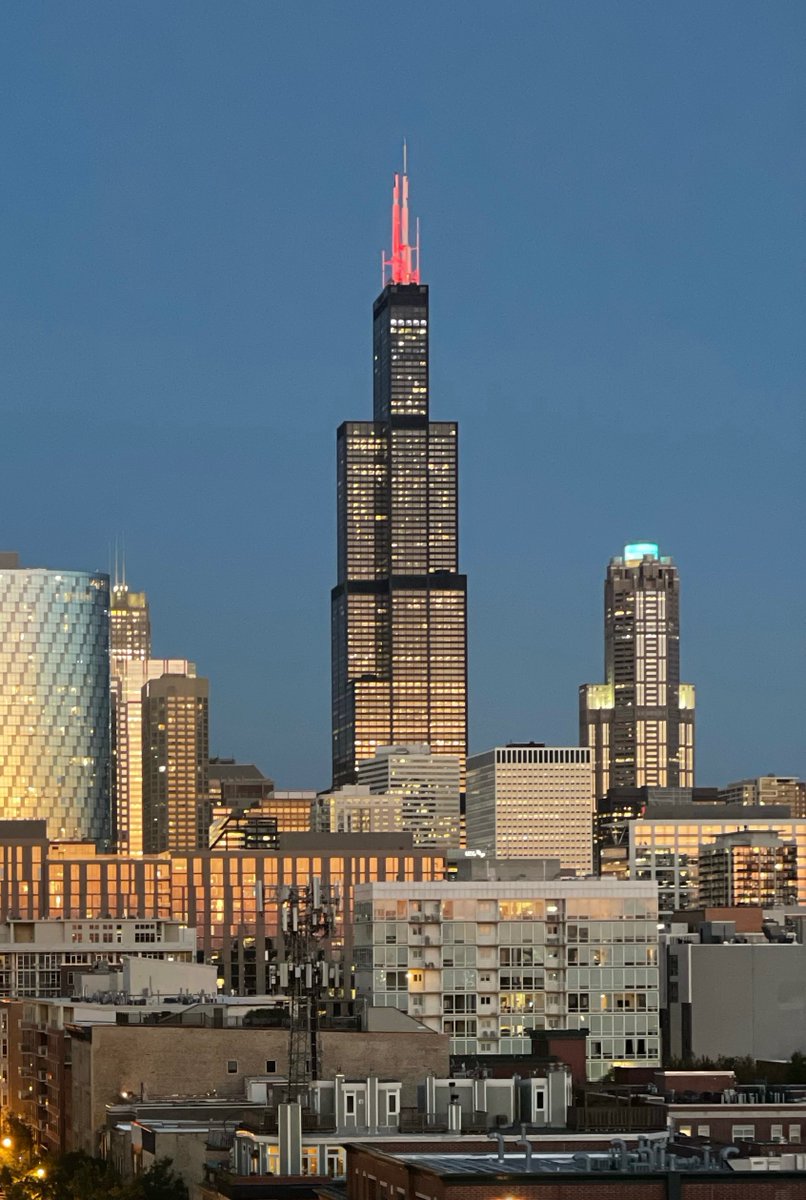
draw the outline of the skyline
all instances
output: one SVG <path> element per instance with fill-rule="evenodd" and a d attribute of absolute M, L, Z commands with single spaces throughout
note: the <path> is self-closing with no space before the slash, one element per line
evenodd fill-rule
<path fill-rule="evenodd" d="M 697 46 L 689 45 L 692 15 L 615 13 L 609 21 L 587 4 L 580 24 L 551 8 L 511 24 L 457 30 L 441 13 L 425 18 L 415 100 L 385 97 L 368 47 L 388 31 L 390 19 L 368 12 L 369 32 L 350 31 L 322 13 L 323 46 L 309 46 L 287 15 L 223 22 L 209 9 L 193 26 L 146 3 L 138 13 L 71 18 L 7 14 L 6 75 L 13 95 L 0 319 L 5 448 L 3 463 L 4 544 L 27 564 L 103 571 L 113 536 L 125 533 L 130 585 L 150 595 L 156 656 L 190 657 L 211 683 L 211 751 L 254 760 L 282 786 L 325 787 L 329 776 L 329 591 L 335 571 L 333 447 L 336 424 L 368 409 L 371 387 L 370 316 L 386 232 L 388 186 L 406 133 L 416 211 L 423 216 L 423 278 L 432 288 L 434 415 L 460 421 L 461 563 L 469 578 L 470 752 L 516 739 L 575 745 L 578 683 L 601 671 L 601 586 L 607 563 L 628 542 L 649 539 L 674 558 L 682 578 L 681 672 L 698 688 L 697 783 L 709 785 L 767 772 L 805 775 L 798 646 L 804 579 L 798 478 L 803 360 L 795 338 L 804 291 L 795 269 L 804 233 L 797 220 L 802 134 L 792 112 L 802 12 L 782 4 L 773 27 L 743 3 L 696 12 Z M 464 96 L 464 113 L 449 93 L 480 59 L 487 36 L 493 95 Z M 306 79 L 333 93 L 332 112 L 304 96 Z M 440 68 L 448 40 L 469 59 Z M 525 75 L 524 33 L 541 69 Z M 166 46 L 151 40 L 148 17 L 160 23 Z M 321 307 L 323 276 L 339 302 Z M 269 96 L 283 115 L 266 129 Z M 204 86 L 211 65 L 219 91 Z"/>

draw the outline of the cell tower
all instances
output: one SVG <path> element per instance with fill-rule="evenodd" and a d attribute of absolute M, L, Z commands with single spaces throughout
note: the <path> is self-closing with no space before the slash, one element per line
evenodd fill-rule
<path fill-rule="evenodd" d="M 323 886 L 319 878 L 313 878 L 309 885 L 285 889 L 281 899 L 281 925 L 286 953 L 290 1021 L 288 1075 L 286 1099 L 292 1102 L 298 1101 L 311 1081 L 319 1078 L 321 1065 L 319 1035 L 319 1001 L 328 979 L 328 967 L 321 944 L 333 931 L 340 900 L 338 887 Z"/>

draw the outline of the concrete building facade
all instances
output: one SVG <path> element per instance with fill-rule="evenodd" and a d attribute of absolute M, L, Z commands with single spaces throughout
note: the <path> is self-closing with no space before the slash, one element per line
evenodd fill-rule
<path fill-rule="evenodd" d="M 159 678 L 146 681 L 142 691 L 143 790 L 143 851 L 153 853 L 168 850 L 184 851 L 207 846 L 211 814 L 208 789 L 209 749 L 208 680 L 181 674 L 163 674 Z"/>
<path fill-rule="evenodd" d="M 806 1045 L 806 945 L 796 943 L 778 944 L 761 940 L 757 942 L 711 944 L 672 940 L 666 952 L 668 1028 L 668 1052 L 682 1059 L 750 1056 L 755 1059 L 786 1060 Z"/>
<path fill-rule="evenodd" d="M 0 997 L 56 997 L 65 995 L 65 988 L 73 989 L 71 977 L 91 971 L 102 963 L 111 968 L 122 968 L 124 956 L 134 955 L 180 962 L 194 963 L 196 955 L 196 931 L 175 920 L 91 919 L 73 919 L 7 920 L 0 922 Z"/>
<path fill-rule="evenodd" d="M 373 1004 L 395 1006 L 451 1037 L 452 1052 L 459 1056 L 528 1052 L 531 1029 L 587 1029 L 588 1076 L 596 1080 L 616 1061 L 657 1065 L 660 1053 L 659 1031 L 657 895 L 655 885 L 606 881 L 486 882 L 474 880 L 413 885 L 394 883 L 360 885 L 356 890 L 355 915 L 356 986 Z"/>
<path fill-rule="evenodd" d="M 720 789 L 719 798 L 726 803 L 756 806 L 765 805 L 789 805 L 792 817 L 806 817 L 806 781 L 790 776 L 766 775 L 733 782 Z"/>
<path fill-rule="evenodd" d="M 592 751 L 587 747 L 548 747 L 535 743 L 513 744 L 470 757 L 468 761 L 466 808 L 466 834 L 468 848 L 482 851 L 495 858 L 559 858 L 562 867 L 582 875 L 591 874 L 593 869 L 593 832 L 594 798 Z"/>

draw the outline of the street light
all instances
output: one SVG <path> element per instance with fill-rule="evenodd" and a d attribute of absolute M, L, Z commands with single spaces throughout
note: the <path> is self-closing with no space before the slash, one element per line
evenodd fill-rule
<path fill-rule="evenodd" d="M 1 1144 L 3 1148 L 7 1150 L 12 1148 L 13 1144 L 12 1140 L 9 1136 L 5 1136 L 2 1140 Z"/>

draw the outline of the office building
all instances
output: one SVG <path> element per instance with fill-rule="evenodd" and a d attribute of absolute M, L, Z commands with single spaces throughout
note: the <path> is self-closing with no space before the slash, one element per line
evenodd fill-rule
<path fill-rule="evenodd" d="M 196 678 L 196 665 L 184 659 L 131 659 L 120 664 L 111 681 L 114 736 L 114 764 L 116 828 L 115 841 L 118 851 L 123 854 L 139 854 L 144 852 L 143 799 L 144 745 L 143 740 L 143 690 L 148 683 L 166 675 Z"/>
<path fill-rule="evenodd" d="M 159 678 L 147 681 L 142 690 L 143 770 L 143 849 L 147 854 L 167 850 L 187 850 L 207 846 L 211 814 L 208 792 L 209 741 L 208 728 L 208 680 L 181 674 L 163 674 Z"/>
<path fill-rule="evenodd" d="M 318 835 L 306 833 L 279 834 L 277 850 L 197 850 L 135 856 L 96 854 L 93 846 L 53 845 L 48 842 L 44 821 L 0 822 L 0 919 L 172 919 L 195 929 L 205 960 L 218 963 L 225 988 L 244 994 L 265 994 L 269 989 L 269 964 L 283 943 L 279 917 L 279 900 L 284 888 L 308 886 L 315 877 L 340 894 L 340 905 L 328 949 L 330 956 L 352 964 L 354 889 L 357 883 L 378 880 L 432 880 L 444 878 L 447 860 L 439 848 L 415 847 L 410 834 Z"/>
<path fill-rule="evenodd" d="M 719 797 L 722 802 L 755 806 L 766 805 L 788 805 L 792 816 L 806 817 L 806 782 L 796 777 L 786 776 L 768 775 L 734 782 L 719 790 Z"/>
<path fill-rule="evenodd" d="M 470 757 L 468 764 L 466 811 L 467 846 L 497 858 L 558 858 L 563 868 L 584 875 L 593 870 L 593 772 L 590 748 L 549 747 L 535 743 L 513 743 Z"/>
<path fill-rule="evenodd" d="M 209 847 L 247 848 L 244 837 L 252 848 L 262 841 L 267 846 L 277 833 L 308 833 L 311 829 L 311 813 L 317 794 L 314 790 L 275 791 L 272 786 L 261 800 L 243 800 L 236 803 L 214 804 L 212 808 L 208 841 Z"/>
<path fill-rule="evenodd" d="M 385 285 L 373 308 L 373 420 L 341 424 L 337 437 L 338 579 L 332 594 L 333 787 L 356 782 L 357 766 L 385 746 L 425 742 L 435 754 L 458 756 L 463 787 L 467 739 L 466 582 L 458 567 L 458 456 L 456 423 L 431 421 L 429 399 L 429 292 L 420 279 L 417 247 L 408 244 L 408 176 L 395 175 L 393 214 L 393 247 Z"/>
<path fill-rule="evenodd" d="M 610 787 L 692 787 L 694 783 L 694 687 L 680 682 L 679 574 L 671 558 L 660 556 L 658 546 L 649 542 L 626 545 L 623 556 L 610 560 L 605 585 L 605 683 L 584 685 L 580 689 L 580 743 L 593 751 L 596 799 L 604 797 Z"/>
<path fill-rule="evenodd" d="M 699 905 L 712 907 L 731 906 L 751 906 L 768 909 L 795 904 L 798 898 L 797 847 L 791 842 L 785 842 L 774 832 L 745 829 L 717 835 L 711 843 L 700 848 L 698 867 Z"/>
<path fill-rule="evenodd" d="M 670 804 L 681 802 L 688 804 L 706 803 L 713 806 L 721 802 L 717 788 L 654 788 L 645 786 L 640 788 L 612 787 L 608 789 L 606 797 L 598 799 L 594 824 L 594 840 L 595 868 L 598 875 L 626 879 L 630 877 L 629 856 L 629 829 L 632 821 L 643 815 L 648 806 L 663 802 Z"/>
<path fill-rule="evenodd" d="M 212 813 L 208 843 L 211 848 L 269 848 L 275 844 L 278 833 L 307 832 L 311 829 L 311 807 L 316 798 L 314 790 L 276 790 L 274 781 L 253 764 L 240 764 L 233 759 L 216 757 L 210 760 L 208 784 Z"/>
<path fill-rule="evenodd" d="M 374 1004 L 396 1006 L 435 1030 L 452 1035 L 452 1053 L 461 1056 L 528 1052 L 531 1029 L 587 1029 L 588 1076 L 596 1080 L 616 1063 L 659 1064 L 657 891 L 653 884 L 591 880 L 515 881 L 467 879 L 432 884 L 376 883 L 358 886 L 355 891 L 355 954 L 357 990 Z"/>
<path fill-rule="evenodd" d="M 109 667 L 109 580 L 106 574 L 21 567 L 16 553 L 0 553 L 0 819 L 45 819 L 51 839 L 89 839 L 107 844 L 111 836 Z"/>
<path fill-rule="evenodd" d="M 258 801 L 250 805 L 232 808 L 220 806 L 213 807 L 211 823 L 209 827 L 208 844 L 211 849 L 232 850 L 276 849 L 278 845 L 279 831 L 277 818 L 267 814 Z"/>
<path fill-rule="evenodd" d="M 118 674 L 125 665 L 134 661 L 142 662 L 151 658 L 151 636 L 150 613 L 146 593 L 131 591 L 125 581 L 116 581 L 111 590 L 110 616 L 110 662 L 112 674 Z"/>
<path fill-rule="evenodd" d="M 390 827 L 411 831 L 417 844 L 446 844 L 456 847 L 460 845 L 461 831 L 460 801 L 461 771 L 459 756 L 433 753 L 427 744 L 380 747 L 373 758 L 363 761 L 358 768 L 358 784 L 365 787 L 378 796 L 395 797 L 400 813 L 400 823 Z M 382 806 L 375 810 L 380 817 Z"/>
<path fill-rule="evenodd" d="M 713 843 L 719 835 L 747 831 L 776 833 L 784 842 L 794 844 L 796 851 L 797 903 L 806 904 L 806 819 L 792 818 L 786 806 L 751 806 L 658 801 L 649 805 L 640 817 L 629 822 L 629 869 L 631 878 L 658 883 L 660 916 L 666 917 L 677 911 L 694 908 L 699 904 L 699 869 L 701 849 Z"/>

